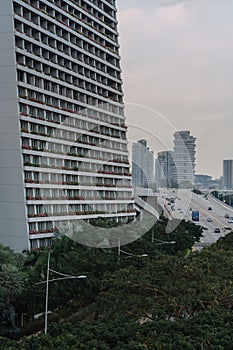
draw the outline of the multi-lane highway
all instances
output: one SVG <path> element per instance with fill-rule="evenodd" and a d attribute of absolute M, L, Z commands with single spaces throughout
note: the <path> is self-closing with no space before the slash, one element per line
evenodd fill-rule
<path fill-rule="evenodd" d="M 203 232 L 204 237 L 202 239 L 202 243 L 206 244 L 210 244 L 217 241 L 220 237 L 225 235 L 225 234 L 233 229 L 233 223 L 228 223 L 229 219 L 224 217 L 227 213 L 231 218 L 233 215 L 233 210 L 228 206 L 215 199 L 210 195 L 206 198 L 203 196 L 193 194 L 191 204 L 194 210 L 198 210 L 200 214 L 200 224 L 208 229 Z M 220 232 L 215 232 L 216 228 L 220 228 Z"/>
<path fill-rule="evenodd" d="M 201 241 L 202 242 L 195 246 L 203 246 L 211 244 L 217 241 L 222 236 L 223 236 L 233 228 L 233 223 L 228 223 L 229 218 L 225 218 L 226 213 L 231 217 L 233 217 L 233 209 L 225 204 L 217 200 L 209 194 L 206 199 L 204 195 L 198 195 L 189 190 L 179 189 L 178 190 L 162 189 L 158 199 L 159 204 L 165 208 L 165 212 L 170 219 L 174 218 L 182 220 L 183 219 L 192 221 L 191 214 L 193 209 L 199 211 L 200 220 L 195 224 L 205 227 Z M 221 232 L 214 232 L 218 227 Z"/>

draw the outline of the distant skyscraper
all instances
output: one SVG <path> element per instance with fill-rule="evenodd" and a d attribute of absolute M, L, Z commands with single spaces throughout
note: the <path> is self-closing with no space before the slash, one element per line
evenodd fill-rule
<path fill-rule="evenodd" d="M 196 143 L 195 145 L 196 138 L 190 135 L 190 131 L 179 131 L 174 133 L 174 157 L 175 165 L 176 169 L 175 180 L 180 187 L 190 187 L 194 184 L 195 180 L 195 153 Z"/>
<path fill-rule="evenodd" d="M 225 189 L 232 189 L 233 187 L 233 160 L 223 160 L 223 185 Z"/>
<path fill-rule="evenodd" d="M 148 147 L 147 154 L 147 166 L 146 168 L 148 185 L 154 183 L 154 165 L 155 163 L 154 152 L 150 150 L 149 149 Z"/>
<path fill-rule="evenodd" d="M 71 221 L 94 219 L 100 217 L 111 218 L 120 222 L 126 222 L 135 216 L 133 205 L 131 179 L 129 168 L 120 61 L 115 0 L 2 0 L 0 6 L 1 51 L 0 58 L 0 102 L 0 131 L 1 135 L 0 154 L 1 169 L 0 174 L 0 242 L 18 251 L 30 248 L 36 248 L 49 245 L 56 232 L 68 226 Z"/>
<path fill-rule="evenodd" d="M 134 143 L 133 142 L 132 151 L 132 181 L 134 186 L 137 187 L 148 187 L 153 181 L 154 183 L 154 153 L 147 146 L 147 141 L 145 140 L 139 140 L 138 142 Z"/>
<path fill-rule="evenodd" d="M 175 168 L 173 156 L 173 151 L 162 151 L 158 153 L 157 158 L 155 162 L 155 175 L 156 184 L 160 187 L 173 187 L 174 185 L 174 178 Z"/>

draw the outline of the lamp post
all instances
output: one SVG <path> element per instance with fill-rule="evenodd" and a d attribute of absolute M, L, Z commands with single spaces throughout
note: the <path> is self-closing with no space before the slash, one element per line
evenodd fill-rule
<path fill-rule="evenodd" d="M 118 257 L 120 257 L 121 253 L 123 253 L 127 255 L 129 257 L 148 257 L 148 254 L 133 254 L 125 251 L 121 249 L 120 238 L 118 240 Z"/>
<path fill-rule="evenodd" d="M 44 331 L 46 335 L 47 333 L 47 327 L 48 311 L 48 295 L 49 283 L 49 279 L 50 263 L 50 252 L 49 250 L 48 257 L 47 266 L 47 270 L 46 287 L 46 294 L 45 311 L 45 326 Z"/>
<path fill-rule="evenodd" d="M 222 196 L 222 202 L 225 203 L 226 202 L 225 197 L 226 199 L 226 192 L 224 193 L 223 191 Z"/>
<path fill-rule="evenodd" d="M 48 302 L 49 286 L 49 282 L 58 281 L 58 280 L 75 279 L 84 279 L 88 277 L 85 275 L 70 275 L 61 273 L 56 271 L 52 269 L 50 269 L 50 250 L 48 254 L 47 267 L 47 274 L 46 281 L 44 281 L 36 283 L 38 285 L 46 283 L 46 288 L 45 307 L 45 316 L 44 333 L 47 334 L 48 316 Z M 59 275 L 64 277 L 61 277 L 53 279 L 49 279 L 49 275 L 50 271 Z"/>
<path fill-rule="evenodd" d="M 229 192 L 229 205 L 232 206 L 232 194 L 233 193 Z"/>
<path fill-rule="evenodd" d="M 156 242 L 158 246 L 159 245 L 170 244 L 174 244 L 177 242 L 175 241 L 166 241 L 158 239 L 157 240 L 154 236 L 154 231 L 152 231 L 151 242 L 151 243 Z"/>

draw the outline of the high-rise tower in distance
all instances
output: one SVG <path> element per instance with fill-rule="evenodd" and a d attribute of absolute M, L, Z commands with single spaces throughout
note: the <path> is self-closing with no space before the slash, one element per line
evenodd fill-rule
<path fill-rule="evenodd" d="M 229 160 L 223 160 L 223 185 L 225 189 L 233 189 L 233 160 L 231 159 L 227 159 Z"/>
<path fill-rule="evenodd" d="M 154 182 L 154 153 L 147 146 L 147 141 L 143 139 L 139 140 L 132 145 L 132 182 L 135 187 L 143 187 L 147 188 L 151 184 Z"/>
<path fill-rule="evenodd" d="M 0 204 L 0 242 L 9 246 L 17 251 L 41 247 L 49 244 L 55 232 L 67 226 L 71 220 L 86 220 L 102 217 L 110 218 L 125 223 L 134 218 L 134 213 L 126 134 L 118 38 L 115 0 L 3 0 L 0 6 L 0 42 L 1 46 L 0 65 Z"/>
<path fill-rule="evenodd" d="M 174 133 L 174 148 L 173 157 L 175 165 L 176 170 L 174 174 L 174 180 L 176 184 L 180 187 L 193 187 L 195 180 L 195 158 L 196 138 L 191 135 L 189 131 L 179 131 Z"/>
<path fill-rule="evenodd" d="M 155 178 L 156 184 L 160 187 L 166 187 L 168 188 L 173 187 L 176 185 L 174 181 L 175 173 L 175 166 L 173 158 L 173 151 L 160 151 L 162 152 L 158 152 L 156 161 L 155 162 L 155 173 L 156 177 Z"/>

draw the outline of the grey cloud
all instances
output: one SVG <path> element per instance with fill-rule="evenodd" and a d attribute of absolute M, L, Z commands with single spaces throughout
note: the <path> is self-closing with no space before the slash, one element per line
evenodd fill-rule
<path fill-rule="evenodd" d="M 183 3 L 190 2 L 195 1 L 193 0 L 145 0 L 147 1 L 141 0 L 118 0 L 118 4 L 119 6 L 122 10 L 130 8 L 143 8 L 145 9 L 152 6 L 155 7 L 172 6 Z M 197 1 L 201 1 L 199 0 L 194 0 Z"/>
<path fill-rule="evenodd" d="M 194 0 L 162 0 L 158 2 L 157 2 L 159 6 L 170 6 L 177 5 L 183 3 L 191 2 Z M 156 0 L 153 2 L 156 3 Z M 199 0 L 195 0 L 197 1 Z"/>
<path fill-rule="evenodd" d="M 222 159 L 233 158 L 232 146 L 233 112 L 232 96 L 233 86 L 233 72 L 232 68 L 233 56 L 233 1 L 225 0 L 131 0 L 117 0 L 121 10 L 127 9 L 135 11 L 122 11 L 119 15 L 119 24 L 122 64 L 124 82 L 127 122 L 148 130 L 152 130 L 156 137 L 164 141 L 164 145 L 154 145 L 160 148 L 165 146 L 172 147 L 172 131 L 165 126 L 153 115 L 149 116 L 141 110 L 136 111 L 128 107 L 127 102 L 133 102 L 150 107 L 164 114 L 174 125 L 178 129 L 189 129 L 197 138 L 197 171 L 215 176 L 222 175 Z M 129 135 L 131 138 L 135 137 L 140 138 L 140 133 L 134 129 Z M 174 6 L 181 3 L 188 6 Z"/>

